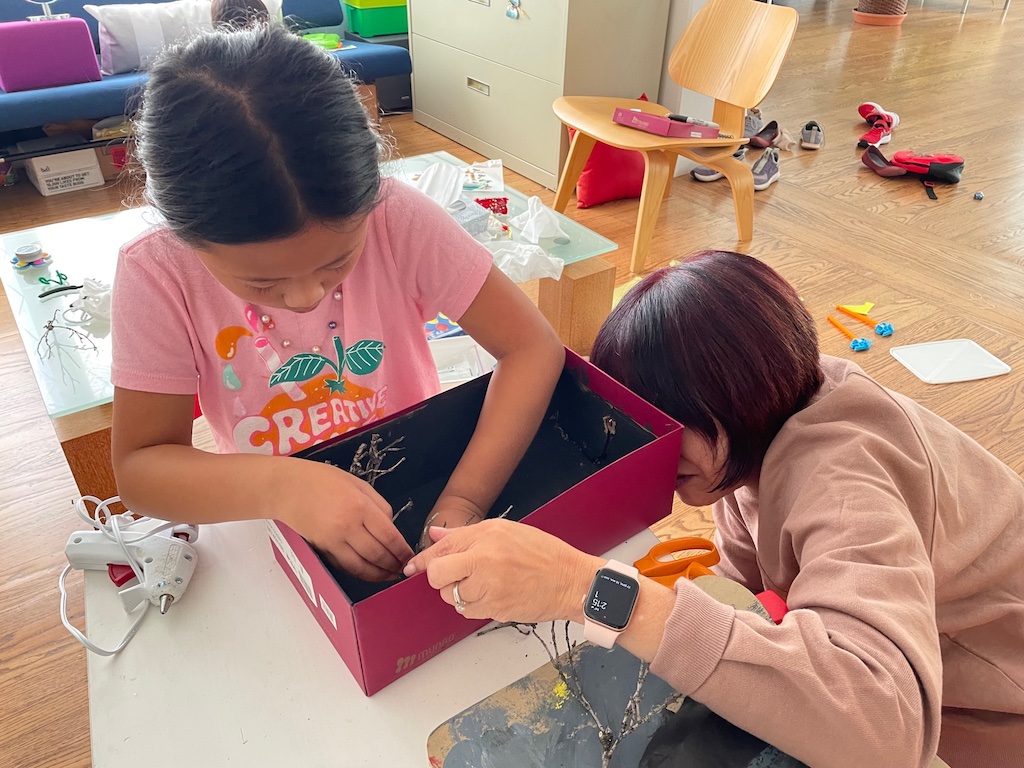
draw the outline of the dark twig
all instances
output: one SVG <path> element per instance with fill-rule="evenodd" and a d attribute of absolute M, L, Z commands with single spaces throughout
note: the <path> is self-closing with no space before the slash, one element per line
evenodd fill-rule
<path fill-rule="evenodd" d="M 413 507 L 413 503 L 411 499 L 406 502 L 406 504 L 393 515 L 392 520 L 393 523 L 396 522 L 400 515 L 409 510 Z"/>
<path fill-rule="evenodd" d="M 377 480 L 393 471 L 405 461 L 405 457 L 400 458 L 394 465 L 385 469 L 380 468 L 389 453 L 405 450 L 397 445 L 404 440 L 404 436 L 398 438 L 383 448 L 380 448 L 381 438 L 379 434 L 373 434 L 369 444 L 361 443 L 353 457 L 349 472 L 354 475 L 363 479 L 373 488 Z"/>

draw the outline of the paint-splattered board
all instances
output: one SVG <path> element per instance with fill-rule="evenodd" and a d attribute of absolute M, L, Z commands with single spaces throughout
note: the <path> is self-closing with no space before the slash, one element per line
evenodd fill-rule
<path fill-rule="evenodd" d="M 559 676 L 552 664 L 548 663 L 536 671 L 490 696 L 447 721 L 432 732 L 426 744 L 432 768 L 551 768 L 602 765 L 602 752 L 596 725 Z M 610 651 L 582 642 L 575 651 L 584 693 L 602 722 L 618 732 L 628 700 L 635 691 L 640 661 L 619 647 Z M 613 753 L 609 768 L 636 768 L 654 732 L 661 726 L 667 713 L 663 712 L 623 739 Z M 674 693 L 668 684 L 649 673 L 643 685 L 640 711 L 644 715 Z"/>
<path fill-rule="evenodd" d="M 499 691 L 442 724 L 428 736 L 428 754 L 432 768 L 569 768 L 602 766 L 602 752 L 595 723 L 585 709 L 571 695 L 551 662 L 516 682 Z M 584 642 L 576 650 L 584 694 L 603 723 L 618 732 L 628 699 L 635 691 L 640 661 L 617 646 L 611 652 Z M 770 615 L 751 592 L 738 583 L 719 576 L 703 576 L 692 582 L 717 600 L 740 610 L 752 611 L 771 621 Z M 607 768 L 636 768 L 655 731 L 664 723 L 669 711 L 664 711 L 623 739 L 614 752 Z M 644 715 L 675 692 L 662 680 L 648 673 L 639 710 Z"/>

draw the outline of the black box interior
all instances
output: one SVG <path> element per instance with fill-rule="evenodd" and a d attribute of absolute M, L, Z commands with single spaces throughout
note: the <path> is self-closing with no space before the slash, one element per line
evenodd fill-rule
<path fill-rule="evenodd" d="M 477 422 L 490 376 L 486 375 L 441 394 L 401 416 L 374 424 L 356 436 L 344 436 L 298 453 L 297 457 L 329 463 L 348 471 L 362 445 L 365 453 L 373 439 L 379 449 L 391 446 L 380 465 L 380 470 L 395 469 L 378 477 L 373 486 L 396 511 L 412 503 L 396 520 L 396 526 L 413 548 L 417 545 L 424 523 L 469 442 Z M 655 436 L 630 417 L 590 391 L 580 379 L 580 371 L 564 369 L 538 433 L 487 516 L 498 517 L 511 507 L 506 517 L 518 521 L 605 466 L 653 441 Z M 333 567 L 320 557 L 353 604 L 385 589 L 394 582 L 365 582 Z M 365 454 L 361 465 L 367 466 Z"/>

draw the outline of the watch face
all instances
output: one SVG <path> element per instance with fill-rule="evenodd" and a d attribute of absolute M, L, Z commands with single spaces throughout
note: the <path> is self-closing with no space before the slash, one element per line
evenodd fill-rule
<path fill-rule="evenodd" d="M 584 606 L 585 616 L 591 620 L 617 630 L 623 630 L 627 625 L 637 598 L 639 583 L 634 579 L 611 569 L 601 568 L 596 575 Z"/>

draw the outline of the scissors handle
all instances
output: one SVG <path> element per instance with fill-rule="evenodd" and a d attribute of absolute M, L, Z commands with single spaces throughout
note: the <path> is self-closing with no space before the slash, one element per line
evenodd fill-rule
<path fill-rule="evenodd" d="M 710 567 L 720 562 L 720 556 L 713 542 L 703 537 L 685 537 L 660 542 L 653 547 L 648 554 L 634 563 L 640 574 L 671 587 L 678 578 L 692 579 L 705 575 L 712 575 Z M 698 554 L 667 560 L 661 559 L 686 550 L 704 550 Z"/>

